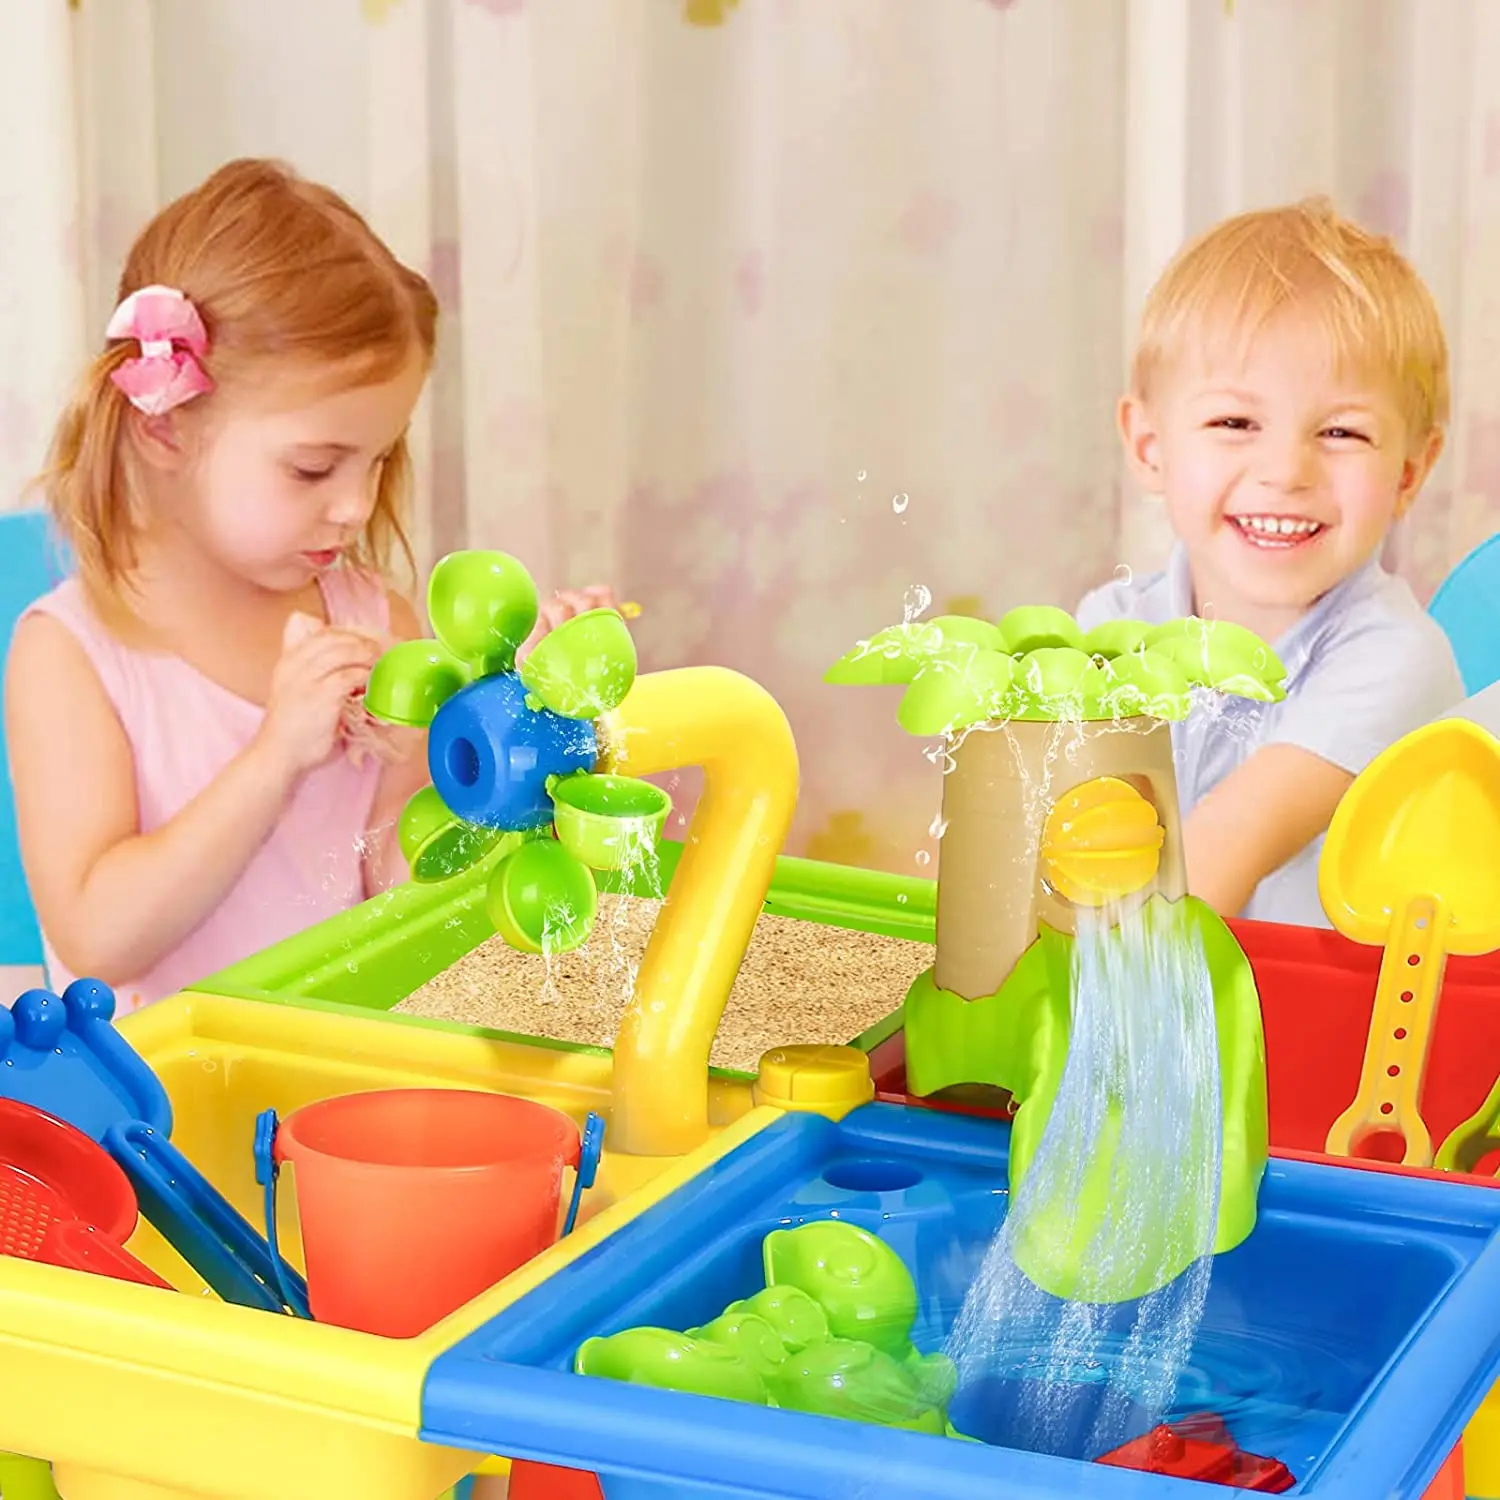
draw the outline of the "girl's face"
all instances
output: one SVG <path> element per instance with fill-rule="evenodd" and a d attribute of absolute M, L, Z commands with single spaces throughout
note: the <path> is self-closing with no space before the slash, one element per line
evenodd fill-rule
<path fill-rule="evenodd" d="M 380 383 L 339 387 L 289 379 L 246 394 L 227 392 L 206 411 L 187 478 L 191 492 L 178 520 L 199 546 L 228 571 L 272 592 L 296 592 L 360 539 L 373 511 L 384 462 L 407 428 L 426 377 L 426 365 L 416 356 L 397 375 Z"/>

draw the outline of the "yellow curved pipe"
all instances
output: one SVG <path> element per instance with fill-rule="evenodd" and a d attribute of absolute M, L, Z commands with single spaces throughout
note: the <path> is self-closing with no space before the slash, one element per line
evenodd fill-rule
<path fill-rule="evenodd" d="M 798 763 L 791 730 L 780 706 L 760 685 L 730 669 L 706 665 L 643 675 L 603 727 L 600 768 L 638 776 L 697 766 L 703 768 L 704 785 L 667 897 L 644 955 L 614 1049 L 611 1139 L 616 1150 L 644 1156 L 680 1156 L 708 1136 L 708 1062 L 713 1041 L 790 827 L 798 792 Z"/>

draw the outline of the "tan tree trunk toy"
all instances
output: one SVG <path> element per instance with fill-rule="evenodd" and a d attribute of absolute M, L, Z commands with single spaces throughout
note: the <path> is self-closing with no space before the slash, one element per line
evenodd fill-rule
<path fill-rule="evenodd" d="M 1380 755 L 1354 782 L 1332 819 L 1319 866 L 1320 896 L 1331 923 L 1349 939 L 1384 948 L 1358 1093 L 1328 1133 L 1326 1151 L 1354 1157 L 1372 1153 L 1383 1138 L 1400 1138 L 1403 1165 L 1431 1166 L 1434 1152 L 1421 1111 L 1421 1097 L 1447 954 L 1476 955 L 1500 949 L 1500 742 L 1472 722 L 1452 718 L 1419 729 Z"/>
<path fill-rule="evenodd" d="M 1187 896 L 1169 723 L 1187 715 L 1194 687 L 1270 702 L 1283 695 L 1284 668 L 1258 638 L 1234 625 L 1190 619 L 1155 627 L 1132 621 L 1112 622 L 1085 635 L 1063 610 L 1034 606 L 1010 611 L 998 624 L 955 616 L 893 627 L 864 642 L 829 669 L 830 683 L 906 685 L 897 719 L 910 734 L 945 737 L 950 768 L 944 784 L 935 966 L 915 980 L 904 1006 L 908 1086 L 919 1096 L 976 1084 L 1006 1090 L 1015 1102 L 1009 1181 L 1016 1192 L 1033 1161 L 1063 1075 L 1071 1028 L 1071 950 L 1080 908 L 1131 910 L 1156 902 L 1184 941 L 1201 941 L 1212 983 L 1222 1087 L 1222 1180 L 1214 1249 L 1227 1251 L 1249 1234 L 1266 1153 L 1267 1124 L 1263 1035 L 1253 973 L 1227 928 L 1209 908 Z M 1100 1226 L 1111 1221 L 1121 1175 L 1112 1170 L 1119 1120 L 1114 1114 L 1076 1193 L 1048 1208 L 1015 1253 L 1028 1277 L 1054 1295 L 1109 1303 L 1143 1296 L 1177 1276 L 1201 1251 L 1181 1229 L 1203 1206 L 1183 1201 L 1156 1204 L 1139 1243 L 1101 1266 L 1091 1252 Z"/>

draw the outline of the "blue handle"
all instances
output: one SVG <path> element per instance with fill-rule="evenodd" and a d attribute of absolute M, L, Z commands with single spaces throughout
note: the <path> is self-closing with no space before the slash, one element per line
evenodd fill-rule
<path fill-rule="evenodd" d="M 277 1190 L 279 1167 L 274 1158 L 274 1144 L 279 1122 L 275 1109 L 267 1109 L 257 1117 L 254 1144 L 254 1154 L 257 1182 L 263 1189 L 263 1201 L 266 1224 L 266 1240 L 272 1274 L 286 1309 L 296 1316 L 311 1318 L 305 1282 L 284 1260 L 279 1251 L 277 1232 Z"/>
<path fill-rule="evenodd" d="M 569 1207 L 562 1232 L 565 1238 L 575 1226 L 583 1192 L 594 1185 L 602 1152 L 606 1124 L 598 1113 L 590 1111 L 586 1119 L 580 1146 L 580 1159 Z"/>
<path fill-rule="evenodd" d="M 162 1133 L 143 1121 L 129 1121 L 109 1126 L 102 1143 L 131 1179 L 143 1215 L 154 1225 L 214 1291 L 226 1302 L 282 1312 L 286 1293 L 278 1290 L 276 1257 L 252 1226 Z M 289 1289 L 305 1303 L 305 1288 L 298 1277 Z"/>

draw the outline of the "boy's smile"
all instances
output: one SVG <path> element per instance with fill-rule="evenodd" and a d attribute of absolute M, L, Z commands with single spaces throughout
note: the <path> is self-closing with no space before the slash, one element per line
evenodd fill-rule
<path fill-rule="evenodd" d="M 1187 549 L 1198 607 L 1276 639 L 1325 594 L 1378 555 L 1390 528 L 1412 501 L 1441 446 L 1440 434 L 1410 435 L 1396 380 L 1340 363 L 1324 326 L 1314 318 L 1288 309 L 1245 338 L 1205 339 L 1198 358 L 1167 371 L 1149 401 L 1133 396 L 1121 403 L 1120 422 L 1129 460 L 1138 482 L 1164 499 L 1173 529 Z"/>

